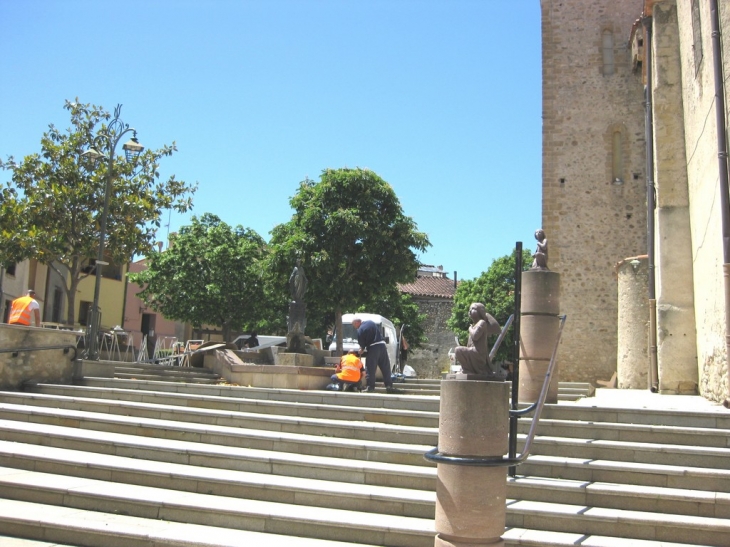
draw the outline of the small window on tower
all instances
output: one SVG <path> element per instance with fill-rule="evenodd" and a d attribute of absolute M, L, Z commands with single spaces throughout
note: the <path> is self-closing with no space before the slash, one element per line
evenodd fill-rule
<path fill-rule="evenodd" d="M 701 24 L 700 11 L 700 5 L 699 0 L 692 0 L 691 9 L 692 17 L 693 49 L 695 70 L 695 74 L 699 73 L 699 68 L 703 57 Z"/>
<path fill-rule="evenodd" d="M 612 183 L 617 184 L 623 184 L 623 172 L 622 135 L 620 131 L 615 130 L 612 135 Z"/>
<path fill-rule="evenodd" d="M 614 40 L 613 33 L 609 30 L 604 30 L 602 36 L 602 46 L 603 68 L 603 76 L 614 74 Z"/>

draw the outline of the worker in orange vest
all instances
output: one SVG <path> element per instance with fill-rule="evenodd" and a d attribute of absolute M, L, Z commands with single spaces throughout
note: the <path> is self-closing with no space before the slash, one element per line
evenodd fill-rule
<path fill-rule="evenodd" d="M 12 304 L 8 323 L 27 326 L 31 326 L 31 316 L 35 317 L 35 326 L 40 327 L 40 307 L 38 303 L 35 299 L 35 291 L 30 288 L 25 295 L 14 300 Z"/>
<path fill-rule="evenodd" d="M 334 382 L 339 383 L 341 390 L 344 383 L 353 384 L 357 384 L 361 381 L 364 365 L 355 351 L 352 351 L 347 354 L 342 356 L 335 370 L 335 374 L 332 375 L 331 380 Z"/>

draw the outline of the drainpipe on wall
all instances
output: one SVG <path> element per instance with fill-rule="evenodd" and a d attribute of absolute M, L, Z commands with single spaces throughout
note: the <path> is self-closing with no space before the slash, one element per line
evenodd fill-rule
<path fill-rule="evenodd" d="M 716 114 L 720 197 L 721 215 L 721 224 L 723 243 L 723 264 L 725 307 L 725 328 L 726 362 L 730 359 L 730 212 L 728 190 L 728 158 L 726 136 L 726 123 L 720 31 L 718 4 L 717 0 L 710 0 L 712 37 L 713 61 Z M 730 408 L 730 366 L 728 366 L 728 373 L 727 384 L 728 394 L 723 404 L 726 408 Z"/>
<path fill-rule="evenodd" d="M 658 392 L 657 326 L 657 316 L 655 274 L 655 196 L 653 142 L 652 79 L 652 17 L 644 17 L 642 21 L 645 30 L 644 43 L 646 62 L 645 112 L 646 171 L 647 209 L 647 244 L 648 266 L 649 316 L 649 388 L 651 392 Z"/>

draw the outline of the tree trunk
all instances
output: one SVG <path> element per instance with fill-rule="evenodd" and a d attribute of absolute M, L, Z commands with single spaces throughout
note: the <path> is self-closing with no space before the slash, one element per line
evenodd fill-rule
<path fill-rule="evenodd" d="M 336 345 L 336 357 L 341 357 L 343 353 L 343 340 L 342 315 L 341 308 L 338 304 L 335 309 L 335 323 Z"/>
<path fill-rule="evenodd" d="M 66 293 L 67 303 L 67 316 L 66 321 L 69 326 L 73 326 L 75 322 L 75 299 L 80 279 L 76 278 L 71 278 L 69 287 L 64 280 L 63 288 Z"/>
<path fill-rule="evenodd" d="M 222 325 L 222 335 L 223 341 L 224 343 L 228 343 L 230 339 L 230 335 L 231 329 L 230 323 L 226 321 L 224 321 Z"/>

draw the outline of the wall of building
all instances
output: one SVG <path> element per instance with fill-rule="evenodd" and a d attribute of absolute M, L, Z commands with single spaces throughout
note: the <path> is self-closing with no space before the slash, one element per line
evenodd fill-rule
<path fill-rule="evenodd" d="M 101 328 L 105 330 L 110 329 L 116 326 L 122 326 L 124 321 L 125 290 L 127 266 L 126 265 L 121 268 L 121 273 L 116 280 L 115 278 L 102 277 L 100 286 L 99 307 L 101 311 Z M 94 291 L 95 287 L 95 275 L 90 275 L 79 283 L 75 304 L 76 313 L 75 316 L 77 323 L 79 322 L 79 309 L 83 302 L 93 302 Z"/>
<path fill-rule="evenodd" d="M 697 393 L 698 376 L 697 371 L 695 319 L 693 289 L 693 271 L 688 184 L 687 176 L 680 62 L 680 47 L 676 0 L 667 0 L 654 5 L 652 16 L 652 106 L 654 133 L 654 179 L 656 192 L 655 227 L 655 270 L 657 325 L 657 355 L 660 393 Z"/>
<path fill-rule="evenodd" d="M 176 339 L 180 342 L 184 342 L 191 337 L 190 329 L 183 324 L 166 319 L 160 314 L 151 309 L 136 295 L 143 289 L 136 284 L 131 283 L 127 285 L 123 327 L 133 338 L 132 346 L 139 349 L 143 334 L 148 334 L 149 346 L 148 351 L 151 356 L 155 341 L 159 338 Z M 129 273 L 137 273 L 143 271 L 146 267 L 144 260 L 140 260 L 129 265 Z M 145 327 L 154 329 L 153 335 L 149 337 L 149 332 L 143 332 L 143 318 L 146 314 L 149 318 Z M 169 342 L 164 346 L 169 348 Z"/>
<path fill-rule="evenodd" d="M 692 259 L 694 274 L 694 302 L 696 322 L 696 350 L 700 393 L 709 399 L 719 401 L 727 397 L 727 357 L 725 349 L 724 295 L 722 266 L 723 262 L 722 245 L 717 136 L 714 94 L 713 60 L 709 2 L 697 2 L 700 27 L 693 25 L 692 0 L 679 1 L 676 6 L 680 44 L 681 81 L 683 102 L 686 165 L 688 181 Z M 725 54 L 724 73 L 726 78 L 730 71 L 730 38 L 726 32 L 721 32 Z M 730 29 L 730 8 L 719 1 L 722 29 Z M 653 9 L 661 11 L 667 9 L 659 2 Z M 725 100 L 728 105 L 727 88 Z"/>
<path fill-rule="evenodd" d="M 617 287 L 613 266 L 621 259 L 646 253 L 646 195 L 643 89 L 641 74 L 633 71 L 628 43 L 632 25 L 642 11 L 642 0 L 542 0 L 543 76 L 543 226 L 550 244 L 549 268 L 561 274 L 561 312 L 568 315 L 559 355 L 561 380 L 594 381 L 611 377 L 617 367 Z"/>
<path fill-rule="evenodd" d="M 37 260 L 26 260 L 15 265 L 14 273 L 10 274 L 3 270 L 2 289 L 2 298 L 0 298 L 0 319 L 5 319 L 5 313 L 9 311 L 9 303 L 16 298 L 24 295 L 28 289 L 34 289 L 36 292 L 35 300 L 39 303 L 41 316 L 41 320 L 44 321 L 44 313 L 48 306 L 47 300 L 45 296 L 46 280 L 46 266 L 38 263 Z"/>

